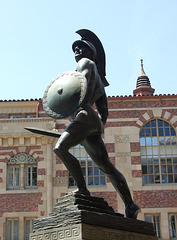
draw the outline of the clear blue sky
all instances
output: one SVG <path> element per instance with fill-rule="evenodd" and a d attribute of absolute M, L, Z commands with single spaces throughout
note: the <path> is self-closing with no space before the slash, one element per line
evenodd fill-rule
<path fill-rule="evenodd" d="M 140 74 L 140 59 L 143 58 L 144 62 L 144 69 L 150 80 L 156 94 L 170 94 L 177 93 L 177 75 L 176 71 L 177 65 L 177 0 L 88 0 L 90 1 L 79 0 L 0 0 L 0 79 L 1 83 L 0 92 L 0 100 L 5 100 L 39 98 L 43 97 L 43 93 L 50 81 L 63 72 L 75 69 L 76 65 L 71 47 L 72 43 L 81 37 L 75 31 L 82 28 L 86 28 L 95 32 L 102 42 L 106 53 L 106 66 L 107 78 L 110 84 L 106 89 L 107 95 L 110 96 L 131 95 L 136 86 L 136 82 L 137 78 Z"/>

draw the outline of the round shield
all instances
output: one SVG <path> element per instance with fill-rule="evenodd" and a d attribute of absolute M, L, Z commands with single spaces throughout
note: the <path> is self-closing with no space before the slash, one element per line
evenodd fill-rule
<path fill-rule="evenodd" d="M 80 107 L 83 102 L 84 101 L 87 89 L 87 80 L 84 75 L 79 72 L 75 71 L 68 71 L 58 76 L 50 83 L 45 92 L 43 98 L 43 107 L 45 111 L 50 117 L 60 119 L 60 118 L 64 118 L 70 116 Z"/>

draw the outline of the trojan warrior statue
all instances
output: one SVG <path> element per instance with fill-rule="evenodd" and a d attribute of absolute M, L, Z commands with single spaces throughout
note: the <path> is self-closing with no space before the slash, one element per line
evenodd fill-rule
<path fill-rule="evenodd" d="M 97 165 L 105 174 L 108 177 L 125 204 L 125 210 L 127 218 L 136 218 L 140 209 L 133 201 L 126 181 L 124 177 L 114 166 L 109 160 L 108 154 L 104 143 L 101 136 L 103 132 L 108 115 L 107 96 L 106 98 L 105 87 L 109 85 L 105 77 L 105 53 L 102 44 L 96 35 L 93 32 L 83 29 L 76 32 L 81 36 L 81 40 L 75 41 L 72 46 L 77 64 L 76 70 L 64 73 L 58 76 L 47 88 L 44 94 L 43 103 L 44 109 L 48 115 L 54 118 L 62 118 L 71 116 L 72 121 L 61 135 L 54 149 L 55 154 L 60 158 L 73 177 L 77 185 L 77 193 L 88 195 L 90 195 L 90 193 L 86 186 L 80 165 L 78 161 L 69 151 L 70 148 L 79 144 L 82 144 L 89 155 Z M 95 104 L 98 113 L 91 107 Z"/>

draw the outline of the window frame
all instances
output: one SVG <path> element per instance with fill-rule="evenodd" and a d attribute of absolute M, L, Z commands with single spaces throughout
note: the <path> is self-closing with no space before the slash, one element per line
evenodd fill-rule
<path fill-rule="evenodd" d="M 24 176 L 25 176 L 24 180 L 24 184 L 25 188 L 36 188 L 37 187 L 37 169 L 37 165 L 30 165 L 26 164 L 24 168 L 24 173 L 25 171 Z M 27 185 L 27 174 L 26 169 L 29 168 L 30 168 L 30 178 L 29 177 L 30 181 L 30 183 L 31 184 Z M 36 184 L 36 185 L 33 185 L 33 177 L 33 170 L 31 170 L 32 168 L 36 168 L 36 172 L 35 170 L 36 176 L 36 180 L 35 179 L 34 181 L 36 181 Z"/>
<path fill-rule="evenodd" d="M 169 235 L 170 239 L 176 239 L 177 237 L 177 213 L 169 213 L 168 216 L 169 231 Z M 173 234 L 171 231 L 170 225 L 171 227 L 170 222 L 170 216 L 173 215 L 174 217 L 174 222 L 175 220 L 174 224 L 175 230 L 174 228 L 175 232 L 175 236 L 171 236 L 171 234 Z"/>
<path fill-rule="evenodd" d="M 159 238 L 161 238 L 161 229 L 160 218 L 160 214 L 152 214 L 146 213 L 148 214 L 144 214 L 144 218 L 146 222 L 149 222 L 153 224 L 155 233 L 157 234 L 155 235 Z M 146 220 L 146 218 L 148 215 L 151 219 L 151 221 Z M 158 221 L 155 220 L 158 218 Z"/>
<path fill-rule="evenodd" d="M 177 184 L 177 137 L 176 132 L 172 125 L 165 120 L 159 118 L 155 118 L 150 120 L 144 124 L 140 131 L 140 152 L 141 156 L 142 178 L 142 182 L 144 186 L 150 185 L 171 184 Z"/>
<path fill-rule="evenodd" d="M 81 166 L 81 167 L 87 187 L 105 187 L 106 185 L 106 177 L 105 175 L 97 166 L 87 153 L 82 145 L 78 145 L 70 149 L 69 151 L 72 155 L 76 157 L 79 162 Z M 69 172 L 69 177 L 68 186 L 69 188 L 76 187 L 76 185 L 75 181 Z M 103 183 L 105 184 L 101 184 L 101 182 Z M 95 183 L 98 182 L 98 184 Z M 97 172 L 98 174 L 95 173 Z"/>
<path fill-rule="evenodd" d="M 37 170 L 38 168 L 36 160 L 30 155 L 26 153 L 19 153 L 15 155 L 10 159 L 9 160 L 7 164 L 7 177 L 6 186 L 7 190 L 28 189 L 33 189 L 37 188 L 37 184 L 38 177 Z M 30 171 L 30 185 L 26 185 L 27 181 L 26 168 L 31 168 L 29 169 L 35 168 L 35 172 Z M 18 168 L 19 170 L 19 185 L 17 186 L 15 186 L 15 168 Z M 12 175 L 10 179 L 10 173 L 9 169 L 12 168 Z M 9 180 L 12 180 L 12 185 L 9 184 Z M 37 183 L 35 185 L 32 185 L 33 182 Z M 35 177 L 33 177 L 33 173 L 35 173 Z"/>
<path fill-rule="evenodd" d="M 33 229 L 33 220 L 36 218 L 25 218 L 24 221 L 24 240 L 29 240 L 29 234 L 32 233 Z M 26 225 L 27 221 L 29 221 L 29 227 L 28 225 L 29 229 L 27 232 L 27 226 Z"/>
<path fill-rule="evenodd" d="M 19 189 L 20 187 L 20 176 L 21 178 L 20 169 L 20 165 L 11 165 L 7 167 L 7 189 Z M 15 184 L 15 174 L 16 176 L 15 172 L 15 168 L 18 168 L 19 170 L 19 178 L 18 176 L 19 181 L 19 185 L 17 187 Z M 12 168 L 12 184 L 10 187 L 9 182 L 9 177 L 10 173 L 9 175 L 9 169 Z"/>
<path fill-rule="evenodd" d="M 19 222 L 19 218 L 7 218 L 6 220 L 6 239 L 9 240 L 19 240 Z M 18 223 L 17 231 L 17 235 L 15 237 L 15 221 L 17 221 Z M 10 228 L 12 229 L 8 229 L 8 224 L 7 222 L 10 221 L 11 221 L 11 226 Z M 15 238 L 16 237 L 18 238 Z"/>

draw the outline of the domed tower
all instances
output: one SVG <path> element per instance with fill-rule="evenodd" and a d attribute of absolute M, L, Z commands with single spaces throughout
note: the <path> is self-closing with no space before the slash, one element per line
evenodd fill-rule
<path fill-rule="evenodd" d="M 143 59 L 141 59 L 141 74 L 138 78 L 137 81 L 136 88 L 133 92 L 133 95 L 138 96 L 152 96 L 155 90 L 156 89 L 151 88 L 150 80 L 149 79 L 147 75 L 145 74 L 143 66 Z"/>

